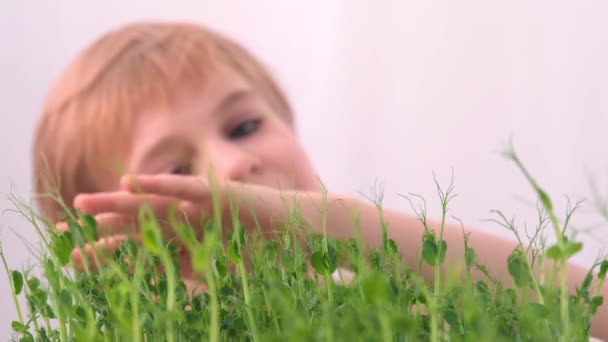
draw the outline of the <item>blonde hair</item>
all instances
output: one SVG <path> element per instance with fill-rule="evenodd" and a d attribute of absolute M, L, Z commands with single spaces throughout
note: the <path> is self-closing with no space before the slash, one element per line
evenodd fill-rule
<path fill-rule="evenodd" d="M 182 91 L 186 87 L 195 87 L 203 84 L 207 75 L 220 64 L 232 68 L 252 84 L 274 110 L 293 126 L 292 112 L 285 95 L 262 64 L 243 47 L 218 33 L 199 25 L 187 23 L 153 22 L 139 22 L 119 28 L 104 35 L 79 54 L 58 79 L 49 93 L 34 137 L 33 154 L 34 190 L 39 195 L 54 193 L 71 208 L 74 197 L 79 193 L 107 191 L 109 180 L 115 177 L 113 167 L 124 158 L 130 143 L 130 132 L 137 114 L 149 106 L 162 104 L 177 91 Z M 38 205 L 44 217 L 54 222 L 58 221 L 64 211 L 56 200 L 43 196 L 38 196 Z"/>

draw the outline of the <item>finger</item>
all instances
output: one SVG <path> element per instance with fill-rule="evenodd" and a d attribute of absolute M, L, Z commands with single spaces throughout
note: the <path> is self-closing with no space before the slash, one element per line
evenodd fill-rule
<path fill-rule="evenodd" d="M 69 227 L 67 222 L 63 221 L 55 224 L 55 228 L 59 231 L 61 232 L 65 232 L 69 231 Z"/>
<path fill-rule="evenodd" d="M 130 235 L 135 234 L 137 230 L 136 219 L 131 215 L 122 214 L 118 213 L 103 213 L 95 215 L 95 219 L 97 223 L 97 227 L 98 235 L 102 237 L 116 235 Z"/>
<path fill-rule="evenodd" d="M 152 194 L 136 194 L 122 191 L 120 192 L 109 192 L 89 194 L 79 194 L 74 200 L 74 206 L 83 212 L 94 215 L 106 212 L 112 212 L 122 214 L 136 215 L 143 205 L 150 207 L 154 212 L 163 214 L 167 212 L 169 206 L 178 204 L 176 199 Z"/>
<path fill-rule="evenodd" d="M 182 176 L 166 174 L 160 174 L 156 175 L 148 175 L 124 176 L 121 180 L 121 188 L 128 191 L 136 193 L 148 193 L 183 199 L 195 202 L 200 202 L 209 198 L 210 190 L 206 181 L 199 177 L 191 176 Z"/>
<path fill-rule="evenodd" d="M 138 233 L 139 229 L 138 219 L 133 215 L 114 213 L 103 213 L 95 215 L 95 219 L 97 223 L 97 229 L 99 237 L 104 237 L 116 235 L 127 235 L 131 236 Z M 198 224 L 203 217 L 207 217 L 206 213 L 201 208 L 190 202 L 181 202 L 181 204 L 177 209 L 175 219 L 179 222 L 191 224 Z M 168 218 L 170 213 L 166 215 L 160 214 L 156 216 L 156 220 L 159 224 L 164 238 L 169 239 L 173 238 L 175 234 L 174 229 L 171 222 Z"/>
<path fill-rule="evenodd" d="M 95 221 L 97 224 L 97 232 L 99 236 L 106 236 L 122 234 L 133 234 L 136 230 L 135 219 L 129 215 L 114 213 L 104 213 L 95 215 Z M 68 223 L 64 221 L 55 224 L 55 228 L 60 232 L 67 232 L 71 229 Z"/>
<path fill-rule="evenodd" d="M 84 266 L 86 262 L 90 270 L 94 270 L 98 266 L 102 266 L 106 264 L 108 259 L 112 258 L 114 252 L 119 248 L 121 243 L 129 239 L 128 235 L 116 235 L 110 237 L 104 238 L 97 241 L 92 245 L 90 244 L 85 245 L 82 250 L 78 248 L 72 249 L 72 256 L 76 269 L 80 271 L 86 270 Z M 83 250 L 85 255 L 83 257 Z"/>

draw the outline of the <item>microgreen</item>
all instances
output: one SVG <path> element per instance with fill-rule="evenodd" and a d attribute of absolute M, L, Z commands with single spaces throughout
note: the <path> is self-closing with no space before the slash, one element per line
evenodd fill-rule
<path fill-rule="evenodd" d="M 70 213 L 67 232 L 47 231 L 43 237 L 47 249 L 39 256 L 41 275 L 10 269 L 4 254 L 0 252 L 19 319 L 6 324 L 18 341 L 172 341 L 203 340 L 300 341 L 321 340 L 410 341 L 414 340 L 449 341 L 535 341 L 543 340 L 588 341 L 592 320 L 604 300 L 599 292 L 608 272 L 608 260 L 598 260 L 574 293 L 568 293 L 565 264 L 583 248 L 583 244 L 567 236 L 567 225 L 574 210 L 569 211 L 561 225 L 551 198 L 532 177 L 512 149 L 507 154 L 523 174 L 538 198 L 540 204 L 538 229 L 525 244 L 514 222 L 497 210 L 494 222 L 516 234 L 518 245 L 504 261 L 512 281 L 511 285 L 500 282 L 482 262 L 468 240 L 475 232 L 464 234 L 463 272 L 446 270 L 447 253 L 451 248 L 443 237 L 449 206 L 454 197 L 453 181 L 444 191 L 435 177 L 441 208 L 439 225 L 433 228 L 427 220 L 426 202 L 418 195 L 406 196 L 424 228 L 419 251 L 402 251 L 390 237 L 382 213 L 383 188 L 376 187 L 374 203 L 380 214 L 379 248 L 367 248 L 359 236 L 337 241 L 328 236 L 328 222 L 324 218 L 318 235 L 305 228 L 300 211 L 292 209 L 287 220 L 277 223 L 278 229 L 269 233 L 239 221 L 241 205 L 232 201 L 228 207 L 230 216 L 222 221 L 220 207 L 228 200 L 213 192 L 214 216 L 201 218 L 201 222 L 187 222 L 173 208 L 162 225 L 150 208 L 142 207 L 138 219 L 140 241 L 127 240 L 111 255 L 84 261 L 91 269 L 75 272 L 72 251 L 98 239 L 97 224 L 92 216 Z M 195 282 L 207 285 L 205 290 L 193 291 L 180 276 L 179 251 L 190 253 Z M 541 232 L 547 222 L 558 237 L 556 244 L 545 246 Z M 434 280 L 426 283 L 422 276 L 422 267 L 431 267 Z M 335 281 L 343 275 L 344 268 L 354 271 L 352 281 Z M 404 256 L 409 254 L 418 257 L 419 265 L 405 265 Z M 358 213 L 352 213 L 354 233 L 361 230 Z M 325 218 L 332 204 L 325 203 L 319 210 Z M 20 296 L 26 300 L 27 312 L 22 311 L 18 300 Z M 548 259 L 555 266 L 546 270 L 541 264 Z M 177 238 L 165 241 L 166 232 L 171 230 Z"/>

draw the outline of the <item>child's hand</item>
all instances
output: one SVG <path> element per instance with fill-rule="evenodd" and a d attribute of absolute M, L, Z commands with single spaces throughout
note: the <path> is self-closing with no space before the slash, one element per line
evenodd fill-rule
<path fill-rule="evenodd" d="M 74 201 L 74 207 L 86 214 L 95 216 L 100 232 L 100 236 L 111 236 L 119 234 L 136 233 L 136 223 L 140 208 L 145 205 L 151 208 L 159 222 L 167 222 L 171 208 L 176 209 L 179 214 L 193 224 L 199 223 L 202 215 L 210 215 L 212 211 L 212 198 L 207 184 L 201 178 L 186 176 L 157 175 L 159 176 L 142 176 L 124 177 L 121 183 L 121 189 L 117 191 L 78 195 Z M 162 227 L 166 238 L 171 238 L 173 234 L 171 227 Z"/>
<path fill-rule="evenodd" d="M 115 250 L 121 241 L 130 236 L 138 237 L 137 220 L 140 207 L 146 205 L 152 208 L 161 227 L 165 239 L 175 238 L 174 229 L 167 224 L 171 207 L 175 208 L 182 218 L 186 218 L 198 234 L 198 239 L 202 238 L 202 228 L 200 224 L 202 217 L 210 217 L 213 213 L 213 204 L 210 187 L 206 181 L 201 178 L 193 176 L 159 175 L 142 175 L 140 176 L 123 177 L 119 191 L 78 195 L 74 201 L 74 207 L 86 214 L 94 215 L 97 223 L 100 240 L 97 247 L 110 250 Z M 268 188 L 238 183 L 227 182 L 218 185 L 218 191 L 221 198 L 220 204 L 225 231 L 229 231 L 232 224 L 228 202 L 228 198 L 238 201 L 259 198 L 278 191 Z M 239 209 L 239 217 L 245 225 L 253 222 L 249 209 Z M 190 264 L 190 256 L 185 251 L 179 255 L 183 266 Z M 78 266 L 81 261 L 80 250 L 75 250 L 73 256 Z M 270 207 L 265 210 L 256 210 L 256 214 L 260 212 L 274 212 Z M 60 224 L 59 229 L 66 230 L 68 225 Z M 92 249 L 87 247 L 86 252 L 92 255 Z M 182 274 L 187 278 L 192 274 Z M 257 201 L 259 205 L 265 201 Z"/>

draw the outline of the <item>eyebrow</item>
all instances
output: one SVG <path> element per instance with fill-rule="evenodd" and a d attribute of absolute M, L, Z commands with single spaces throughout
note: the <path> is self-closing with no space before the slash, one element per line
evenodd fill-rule
<path fill-rule="evenodd" d="M 256 93 L 252 90 L 248 88 L 241 88 L 243 89 L 238 89 L 231 92 L 226 95 L 212 111 L 214 114 L 222 111 L 236 103 L 243 100 L 251 97 L 255 97 Z"/>

